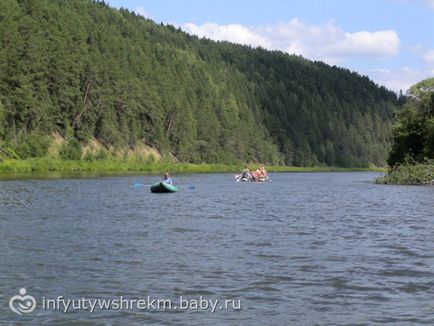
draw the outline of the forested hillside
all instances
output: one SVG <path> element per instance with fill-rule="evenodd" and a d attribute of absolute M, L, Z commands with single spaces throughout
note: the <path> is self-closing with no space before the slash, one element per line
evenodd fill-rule
<path fill-rule="evenodd" d="M 102 3 L 83 0 L 1 0 L 0 5 L 0 145 L 5 153 L 12 153 L 22 158 L 45 155 L 52 135 L 57 132 L 77 147 L 95 138 L 106 146 L 115 149 L 134 148 L 140 141 L 165 153 L 171 153 L 182 162 L 264 162 L 303 166 L 320 165 L 347 166 L 363 166 L 369 163 L 384 164 L 387 156 L 393 107 L 398 103 L 395 94 L 375 84 L 367 78 L 347 70 L 279 52 L 199 39 L 171 26 L 160 25 L 126 10 L 115 10 Z"/>

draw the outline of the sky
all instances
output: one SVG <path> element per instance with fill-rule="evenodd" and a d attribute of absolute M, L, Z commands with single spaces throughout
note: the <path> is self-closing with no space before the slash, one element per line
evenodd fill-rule
<path fill-rule="evenodd" d="M 275 50 L 281 50 L 290 54 L 296 54 L 312 60 L 318 60 L 333 65 L 344 67 L 370 77 L 375 82 L 397 92 L 402 89 L 404 93 L 410 86 L 423 79 L 434 76 L 434 0 L 286 0 L 216 0 L 212 1 L 190 0 L 106 0 L 110 6 L 117 8 L 124 7 L 158 23 L 167 23 L 181 27 L 185 32 L 216 40 L 223 40 Z"/>

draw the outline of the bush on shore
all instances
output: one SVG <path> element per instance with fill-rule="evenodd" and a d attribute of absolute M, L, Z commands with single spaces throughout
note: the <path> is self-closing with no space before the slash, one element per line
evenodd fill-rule
<path fill-rule="evenodd" d="M 389 173 L 385 176 L 377 179 L 374 181 L 378 184 L 385 184 L 408 185 L 434 185 L 434 161 L 428 161 L 423 164 L 415 164 L 407 162 L 403 164 L 398 165 L 389 170 Z"/>

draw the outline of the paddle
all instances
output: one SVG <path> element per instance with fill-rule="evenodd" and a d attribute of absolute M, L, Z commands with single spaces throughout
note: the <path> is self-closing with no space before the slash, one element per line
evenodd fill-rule
<path fill-rule="evenodd" d="M 145 186 L 150 187 L 151 185 L 142 184 L 137 182 L 135 183 L 134 184 L 135 189 L 136 188 L 140 188 Z"/>

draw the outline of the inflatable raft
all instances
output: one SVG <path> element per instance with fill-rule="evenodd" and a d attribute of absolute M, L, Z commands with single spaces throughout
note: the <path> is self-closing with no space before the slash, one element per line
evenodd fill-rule
<path fill-rule="evenodd" d="M 153 184 L 150 189 L 152 193 L 171 193 L 176 192 L 179 190 L 175 186 L 161 182 L 159 182 L 154 184 Z"/>

